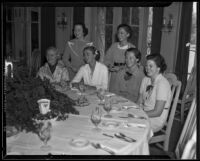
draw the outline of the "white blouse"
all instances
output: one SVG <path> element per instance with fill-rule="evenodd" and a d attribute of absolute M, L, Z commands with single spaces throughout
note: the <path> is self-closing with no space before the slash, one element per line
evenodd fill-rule
<path fill-rule="evenodd" d="M 82 78 L 84 82 L 87 85 L 94 86 L 98 89 L 101 88 L 107 90 L 108 86 L 108 71 L 107 67 L 103 64 L 99 62 L 96 61 L 95 69 L 94 70 L 93 75 L 92 73 L 89 64 L 86 64 L 81 67 L 75 76 L 71 83 L 77 83 L 81 81 Z"/>

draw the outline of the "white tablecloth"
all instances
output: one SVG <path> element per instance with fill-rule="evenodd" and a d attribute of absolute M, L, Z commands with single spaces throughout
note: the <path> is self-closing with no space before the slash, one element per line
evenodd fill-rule
<path fill-rule="evenodd" d="M 52 134 L 51 138 L 48 143 L 52 148 L 48 151 L 44 151 L 40 149 L 42 142 L 36 134 L 32 133 L 21 132 L 18 135 L 7 138 L 7 150 L 8 154 L 31 155 L 43 155 L 51 153 L 57 155 L 61 154 L 70 155 L 110 155 L 109 153 L 101 149 L 96 149 L 89 143 L 100 143 L 104 146 L 114 151 L 118 155 L 149 155 L 149 148 L 148 141 L 151 136 L 152 138 L 152 131 L 150 128 L 148 117 L 142 109 L 134 108 L 134 107 L 127 110 L 126 109 L 120 110 L 122 111 L 114 110 L 126 105 L 137 105 L 134 103 L 129 101 L 121 103 L 113 104 L 113 109 L 115 109 L 110 112 L 113 118 L 106 118 L 102 117 L 102 120 L 99 126 L 101 129 L 100 133 L 93 130 L 94 126 L 90 120 L 90 116 L 92 109 L 98 106 L 103 108 L 99 105 L 98 105 L 99 101 L 98 97 L 95 95 L 86 94 L 87 99 L 89 100 L 90 104 L 89 106 L 79 107 L 75 107 L 80 113 L 80 115 L 74 115 L 70 114 L 68 118 L 64 121 L 52 121 Z M 136 142 L 126 142 L 115 137 L 111 138 L 102 134 L 105 133 L 114 136 L 114 134 L 120 132 L 136 140 Z M 72 139 L 82 139 L 88 142 L 85 147 L 76 147 L 71 145 Z M 126 116 L 128 112 L 139 116 L 143 116 L 147 117 L 147 120 L 143 119 L 131 118 L 120 118 L 120 116 Z M 119 123 L 119 126 L 115 127 L 105 127 L 102 123 L 108 121 L 114 121 Z M 79 96 L 76 91 L 68 91 L 64 93 L 76 100 Z M 112 99 L 117 100 L 125 100 L 124 98 L 117 96 L 112 96 Z M 130 126 L 127 126 L 127 122 Z M 139 128 L 138 125 L 142 125 Z"/>

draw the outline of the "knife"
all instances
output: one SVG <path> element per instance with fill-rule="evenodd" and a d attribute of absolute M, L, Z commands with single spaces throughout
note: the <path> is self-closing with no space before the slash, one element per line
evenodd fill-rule
<path fill-rule="evenodd" d="M 130 139 L 134 142 L 136 142 L 136 140 L 132 138 L 127 136 L 124 134 L 120 132 L 118 133 L 123 137 L 129 138 Z"/>
<path fill-rule="evenodd" d="M 114 134 L 114 136 L 124 141 L 131 143 L 132 142 L 136 142 L 133 140 L 131 140 L 125 137 L 122 137 L 120 134 L 120 136 L 116 134 Z"/>

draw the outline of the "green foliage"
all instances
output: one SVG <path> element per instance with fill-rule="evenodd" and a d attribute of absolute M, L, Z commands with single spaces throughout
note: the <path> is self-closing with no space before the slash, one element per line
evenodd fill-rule
<path fill-rule="evenodd" d="M 6 78 L 5 94 L 6 92 L 5 99 L 6 125 L 16 127 L 17 129 L 35 132 L 37 132 L 37 126 L 38 126 L 34 120 L 42 119 L 41 120 L 57 117 L 57 120 L 65 120 L 67 117 L 68 113 L 76 114 L 80 113 L 72 106 L 76 103 L 70 98 L 68 96 L 57 91 L 52 87 L 48 80 L 43 81 L 39 78 L 35 78 L 29 75 L 27 69 L 20 68 L 22 69 L 15 69 L 14 76 L 13 78 Z M 46 98 L 51 100 L 50 107 L 51 111 L 45 115 L 40 114 L 38 105 L 37 101 L 42 98 Z"/>

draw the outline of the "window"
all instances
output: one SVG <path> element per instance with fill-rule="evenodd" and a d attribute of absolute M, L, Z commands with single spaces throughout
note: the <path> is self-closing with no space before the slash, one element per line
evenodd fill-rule
<path fill-rule="evenodd" d="M 149 7 L 149 15 L 148 20 L 147 35 L 147 50 L 146 54 L 149 55 L 151 52 L 151 45 L 152 39 L 151 41 L 152 37 L 152 31 L 153 17 L 153 7 Z"/>
<path fill-rule="evenodd" d="M 106 14 L 105 29 L 105 51 L 107 51 L 107 49 L 111 46 L 112 42 L 113 28 L 113 7 L 106 7 Z"/>
<path fill-rule="evenodd" d="M 197 19 L 197 14 L 196 10 L 197 6 L 197 2 L 193 2 L 193 6 L 192 19 L 191 34 L 190 43 L 186 44 L 188 45 L 190 49 L 189 50 L 189 55 L 188 70 L 188 74 L 187 78 L 189 78 L 190 74 L 195 63 L 196 51 L 196 45 L 197 25 L 196 23 Z"/>
<path fill-rule="evenodd" d="M 130 25 L 132 29 L 133 34 L 131 38 L 130 42 L 136 46 L 138 46 L 139 32 L 139 16 L 140 8 L 142 7 L 122 7 L 122 23 L 124 23 Z"/>

